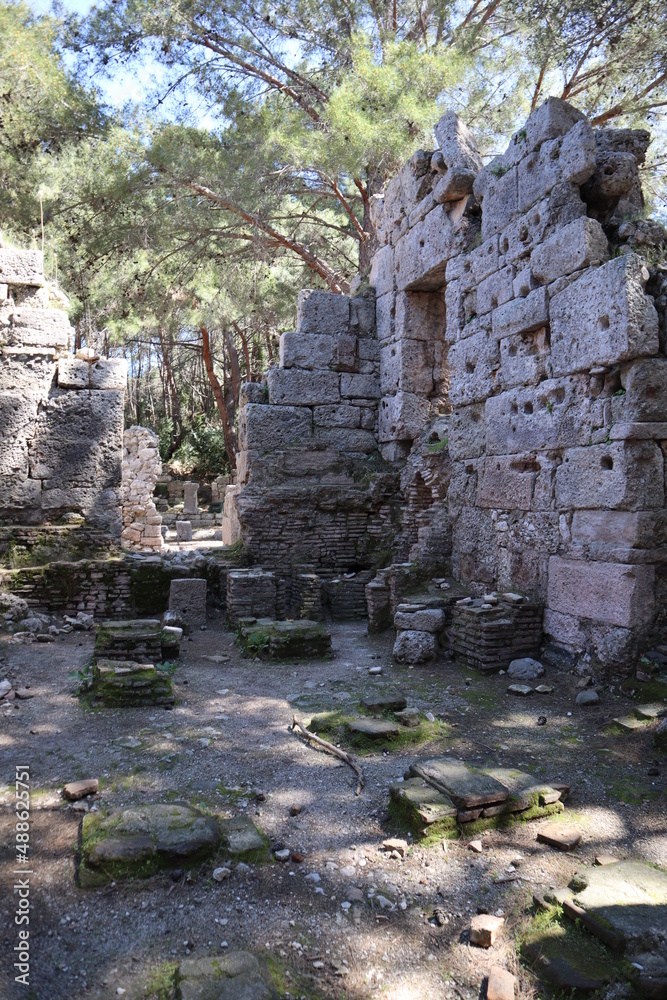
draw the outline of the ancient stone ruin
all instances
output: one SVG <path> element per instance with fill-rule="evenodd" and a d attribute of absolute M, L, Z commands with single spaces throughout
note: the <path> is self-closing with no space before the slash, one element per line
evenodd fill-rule
<path fill-rule="evenodd" d="M 280 366 L 269 370 L 265 386 L 247 385 L 240 423 L 239 489 L 234 497 L 243 540 L 263 568 L 283 574 L 290 607 L 293 565 L 308 561 L 324 583 L 345 577 L 349 587 L 376 568 L 410 561 L 414 571 L 441 569 L 479 596 L 490 590 L 516 592 L 544 607 L 543 631 L 559 648 L 588 652 L 607 664 L 624 663 L 665 628 L 665 453 L 667 449 L 667 360 L 665 356 L 665 299 L 661 274 L 640 252 L 657 227 L 629 221 L 643 204 L 638 172 L 648 144 L 648 132 L 592 128 L 582 114 L 561 100 L 549 99 L 512 139 L 505 153 L 483 167 L 473 136 L 453 113 L 445 115 L 434 129 L 440 149 L 416 153 L 373 205 L 379 240 L 368 287 L 349 298 L 318 291 L 301 294 L 295 332 L 282 334 Z M 385 568 L 369 597 L 388 624 L 397 604 L 383 605 L 378 589 L 390 590 Z"/>
<path fill-rule="evenodd" d="M 150 551 L 162 547 L 161 518 L 154 503 L 153 496 L 156 481 L 161 472 L 161 461 L 159 451 L 159 438 L 150 429 L 142 427 L 132 427 L 124 432 L 121 494 L 122 502 L 123 529 L 121 536 L 123 545 L 130 549 Z"/>

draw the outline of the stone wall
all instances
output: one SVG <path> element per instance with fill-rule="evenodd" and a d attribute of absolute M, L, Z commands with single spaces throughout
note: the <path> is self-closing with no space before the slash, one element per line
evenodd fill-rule
<path fill-rule="evenodd" d="M 550 98 L 512 139 L 506 152 L 483 167 L 473 138 L 454 114 L 445 115 L 435 130 L 440 150 L 416 153 L 373 207 L 381 245 L 374 260 L 370 279 L 376 288 L 382 393 L 378 438 L 385 458 L 401 462 L 407 455 L 411 478 L 422 468 L 425 436 L 443 412 L 449 458 L 446 507 L 452 533 L 452 567 L 455 577 L 475 588 L 518 589 L 546 603 L 544 630 L 557 644 L 594 653 L 607 663 L 624 663 L 654 626 L 663 627 L 666 559 L 665 456 L 667 449 L 667 360 L 659 343 L 659 316 L 646 287 L 651 277 L 646 260 L 622 243 L 624 217 L 642 205 L 638 171 L 649 141 L 646 132 L 594 130 L 577 110 Z"/>
<path fill-rule="evenodd" d="M 295 331 L 281 335 L 280 365 L 269 370 L 265 385 L 249 384 L 244 387 L 239 428 L 238 488 L 227 488 L 225 511 L 231 540 L 235 506 L 242 539 L 262 567 L 279 572 L 291 588 L 291 566 L 307 563 L 324 579 L 366 571 L 391 549 L 392 505 L 397 498 L 398 476 L 382 459 L 377 446 L 380 353 L 375 331 L 375 298 L 369 289 L 352 298 L 315 291 L 300 294 Z"/>
<path fill-rule="evenodd" d="M 138 551 L 148 551 L 160 549 L 163 543 L 161 531 L 162 517 L 158 512 L 153 497 L 156 481 L 161 472 L 161 461 L 159 451 L 159 439 L 153 431 L 145 427 L 133 426 L 124 431 L 121 493 L 123 526 L 121 538 L 124 547 Z"/>
<path fill-rule="evenodd" d="M 120 485 L 124 394 L 127 368 L 123 360 L 100 358 L 85 351 L 76 356 L 68 354 L 71 331 L 63 294 L 45 283 L 41 252 L 0 249 L 0 524 L 35 524 L 59 522 L 65 515 L 81 514 L 88 524 L 120 534 Z"/>

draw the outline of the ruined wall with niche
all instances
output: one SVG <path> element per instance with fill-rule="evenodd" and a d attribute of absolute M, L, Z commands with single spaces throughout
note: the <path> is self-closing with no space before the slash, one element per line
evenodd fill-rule
<path fill-rule="evenodd" d="M 126 379 L 125 361 L 68 354 L 71 331 L 63 294 L 45 283 L 41 253 L 0 248 L 0 523 L 19 525 L 49 524 L 78 515 L 89 526 L 120 534 L 120 493 L 124 394 Z"/>
<path fill-rule="evenodd" d="M 391 556 L 392 506 L 398 499 L 398 474 L 384 463 L 377 446 L 378 399 L 380 395 L 379 348 L 375 333 L 375 299 L 370 289 L 353 298 L 316 291 L 300 294 L 296 330 L 281 335 L 280 365 L 269 370 L 264 385 L 249 384 L 244 387 L 239 428 L 238 486 L 233 497 L 243 542 L 249 547 L 256 562 L 289 578 L 291 566 L 310 567 L 326 581 L 340 574 L 370 572 L 386 548 L 385 558 Z M 363 603 L 363 586 L 358 599 Z"/>
<path fill-rule="evenodd" d="M 374 215 L 381 245 L 372 264 L 371 281 L 377 292 L 377 332 L 381 357 L 379 444 L 386 459 L 403 465 L 404 524 L 419 516 L 423 526 L 411 559 L 432 545 L 450 520 L 452 572 L 473 588 L 517 588 L 545 602 L 544 629 L 553 642 L 578 650 L 587 649 L 609 663 L 624 663 L 644 637 L 665 627 L 667 382 L 664 334 L 666 282 L 641 256 L 642 247 L 665 239 L 661 227 L 629 221 L 643 206 L 638 171 L 649 141 L 648 133 L 626 130 L 594 131 L 578 110 L 550 98 L 511 140 L 507 151 L 484 168 L 472 136 L 454 114 L 445 115 L 434 131 L 441 149 L 417 153 L 375 202 Z M 423 489 L 431 430 L 438 432 L 430 447 L 446 440 L 449 460 L 436 476 L 430 517 Z"/>

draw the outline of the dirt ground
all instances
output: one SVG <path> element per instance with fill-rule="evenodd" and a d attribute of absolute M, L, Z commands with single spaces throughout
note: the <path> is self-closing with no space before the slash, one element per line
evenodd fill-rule
<path fill-rule="evenodd" d="M 174 677 L 177 700 L 174 709 L 89 710 L 73 696 L 77 672 L 91 657 L 94 633 L 74 632 L 49 644 L 17 645 L 4 636 L 0 642 L 0 677 L 29 687 L 34 697 L 0 710 L 1 852 L 1 942 L 0 996 L 51 1000 L 145 995 L 144 986 L 164 962 L 241 948 L 265 954 L 286 997 L 477 998 L 488 967 L 503 964 L 518 975 L 521 998 L 548 996 L 517 960 L 517 941 L 530 918 L 532 891 L 563 885 L 600 852 L 667 865 L 667 826 L 664 807 L 667 766 L 658 760 L 649 731 L 616 738 L 603 734 L 606 721 L 631 709 L 614 684 L 601 690 L 599 706 L 575 707 L 577 676 L 549 669 L 544 680 L 556 687 L 553 694 L 520 699 L 507 694 L 507 677 L 475 675 L 446 660 L 411 670 L 391 663 L 391 635 L 368 637 L 364 623 L 333 624 L 333 660 L 275 664 L 242 659 L 221 617 L 185 641 Z M 147 880 L 82 891 L 74 882 L 80 815 L 60 798 L 65 782 L 92 776 L 100 778 L 100 806 L 178 800 L 201 804 L 223 815 L 248 814 L 271 839 L 303 855 L 304 861 L 257 866 L 216 883 L 211 863 L 175 882 L 169 873 Z M 484 834 L 484 853 L 472 854 L 464 840 L 412 851 L 404 860 L 391 859 L 379 851 L 384 838 L 395 832 L 387 818 L 388 785 L 401 776 L 412 759 L 447 752 L 470 762 L 507 764 L 573 786 L 563 819 L 582 831 L 582 845 L 568 855 L 536 842 L 542 820 Z M 420 748 L 363 756 L 366 788 L 355 798 L 355 776 L 346 765 L 287 730 L 294 713 L 305 720 L 317 711 L 351 706 L 367 692 L 388 686 L 404 691 L 411 705 L 440 717 L 451 727 L 443 739 Z M 14 984 L 15 909 L 14 778 L 16 765 L 29 765 L 32 790 L 30 987 Z M 466 932 L 477 907 L 506 916 L 503 938 L 487 952 L 469 945 Z M 343 908 L 353 886 L 363 891 L 363 901 Z M 369 891 L 392 901 L 392 908 L 379 908 Z M 205 657 L 230 653 L 230 661 L 218 665 Z M 432 919 L 437 906 L 448 921 L 440 928 Z M 367 669 L 380 663 L 382 676 L 370 676 Z"/>

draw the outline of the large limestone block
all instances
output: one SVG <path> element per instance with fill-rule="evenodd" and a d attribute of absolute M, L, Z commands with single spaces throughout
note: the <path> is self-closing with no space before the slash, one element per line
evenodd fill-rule
<path fill-rule="evenodd" d="M 58 360 L 58 387 L 64 389 L 76 389 L 125 390 L 127 381 L 127 363 L 125 359 L 118 359 L 100 358 L 92 363 L 73 357 L 66 357 Z"/>
<path fill-rule="evenodd" d="M 52 347 L 56 349 L 66 349 L 69 345 L 69 339 L 71 328 L 67 314 L 64 310 L 47 308 L 43 309 L 21 307 L 14 310 L 11 317 L 11 327 L 9 339 L 10 344 L 33 347 Z"/>
<path fill-rule="evenodd" d="M 554 374 L 558 375 L 585 370 L 596 365 L 609 365 L 658 352 L 658 318 L 652 300 L 643 293 L 649 274 L 638 255 L 625 255 L 584 273 L 580 278 L 552 297 L 550 305 L 552 359 Z"/>
<path fill-rule="evenodd" d="M 512 265 L 508 265 L 490 275 L 479 284 L 476 291 L 476 309 L 477 315 L 484 315 L 513 298 L 514 292 L 513 284 L 514 274 L 514 269 Z"/>
<path fill-rule="evenodd" d="M 44 285 L 43 262 L 42 252 L 34 250 L 18 250 L 7 248 L 0 248 L 0 283 L 12 286 L 28 286 L 39 287 Z"/>
<path fill-rule="evenodd" d="M 448 211 L 446 205 L 436 205 L 427 216 L 399 240 L 395 248 L 394 267 L 396 286 L 399 291 L 413 290 L 424 291 L 437 289 L 444 284 L 447 263 L 454 256 L 468 249 L 475 237 L 476 229 L 468 216 Z"/>
<path fill-rule="evenodd" d="M 380 386 L 383 395 L 392 394 L 399 390 L 429 395 L 433 390 L 434 382 L 433 378 L 434 358 L 433 344 L 423 340 L 411 340 L 403 339 L 384 346 L 381 350 L 381 373 Z"/>
<path fill-rule="evenodd" d="M 553 462 L 545 456 L 525 455 L 510 455 L 508 456 L 487 456 L 479 486 L 478 505 L 483 508 L 514 510 L 548 509 L 552 499 Z"/>
<path fill-rule="evenodd" d="M 418 630 L 405 630 L 398 633 L 393 649 L 393 655 L 395 660 L 400 663 L 416 664 L 429 661 L 435 657 L 437 650 L 436 636 L 432 633 Z"/>
<path fill-rule="evenodd" d="M 498 236 L 494 235 L 477 247 L 468 252 L 457 255 L 448 262 L 446 272 L 446 279 L 448 283 L 457 280 L 463 282 L 464 288 L 470 289 L 476 286 L 484 279 L 499 269 L 499 243 Z"/>
<path fill-rule="evenodd" d="M 491 171 L 490 178 L 485 190 L 482 205 L 482 239 L 485 240 L 504 229 L 518 213 L 518 172 L 516 167 L 512 167 L 504 172 L 499 171 L 495 174 Z"/>
<path fill-rule="evenodd" d="M 121 474 L 124 392 L 116 390 L 92 390 L 83 392 L 71 390 L 50 398 L 39 414 L 34 437 L 29 446 L 31 476 L 45 480 L 44 487 L 50 489 L 63 489 L 69 485 L 99 490 L 119 486 Z"/>
<path fill-rule="evenodd" d="M 377 442 L 375 436 L 367 430 L 341 427 L 333 428 L 315 428 L 314 441 L 320 443 L 343 452 L 370 454 L 377 450 Z"/>
<path fill-rule="evenodd" d="M 378 249 L 373 258 L 369 278 L 371 286 L 375 288 L 378 299 L 388 293 L 392 292 L 394 285 L 394 250 L 389 244 Z M 380 336 L 380 329 L 378 324 L 378 336 Z"/>
<path fill-rule="evenodd" d="M 393 291 L 376 298 L 376 305 L 377 338 L 380 343 L 393 339 L 394 335 L 395 307 L 395 297 Z"/>
<path fill-rule="evenodd" d="M 651 623 L 655 609 L 655 571 L 653 566 L 569 560 L 556 555 L 549 559 L 547 602 L 550 611 L 575 618 L 583 618 L 626 628 L 642 627 Z"/>
<path fill-rule="evenodd" d="M 491 331 L 482 329 L 479 333 L 457 342 L 450 347 L 448 357 L 451 376 L 450 399 L 453 406 L 462 406 L 481 401 L 490 396 L 495 387 L 500 361 L 500 356 L 498 343 Z"/>
<path fill-rule="evenodd" d="M 623 367 L 621 371 L 621 383 L 625 393 L 612 399 L 612 414 L 614 422 L 661 422 L 667 418 L 667 359 L 660 356 L 634 361 Z"/>
<path fill-rule="evenodd" d="M 526 297 L 514 299 L 495 309 L 493 313 L 493 334 L 498 339 L 532 331 L 545 326 L 548 321 L 548 295 L 545 287 L 533 289 Z"/>
<path fill-rule="evenodd" d="M 350 317 L 350 301 L 347 296 L 313 289 L 300 290 L 297 306 L 297 332 L 306 333 L 338 335 L 347 331 Z"/>
<path fill-rule="evenodd" d="M 564 453 L 562 462 L 556 472 L 555 496 L 557 509 L 564 510 L 570 508 L 594 508 L 627 510 L 658 509 L 664 506 L 664 460 L 659 446 L 653 441 L 629 441 L 568 449 Z"/>
<path fill-rule="evenodd" d="M 529 211 L 514 218 L 499 236 L 499 249 L 504 258 L 504 264 L 514 264 L 518 267 L 526 265 L 533 249 L 550 237 L 554 232 L 586 214 L 586 206 L 579 194 L 579 189 L 570 184 L 558 184 L 547 197 L 539 202 Z"/>
<path fill-rule="evenodd" d="M 38 513 L 42 504 L 41 481 L 27 478 L 23 475 L 0 475 L 0 517 L 10 519 L 16 519 L 24 523 L 27 521 L 40 520 Z"/>
<path fill-rule="evenodd" d="M 505 389 L 520 385 L 537 385 L 547 376 L 550 357 L 550 351 L 547 331 L 544 326 L 537 330 L 504 338 L 500 342 L 501 365 L 500 370 L 500 386 Z"/>
<path fill-rule="evenodd" d="M 484 453 L 486 442 L 485 403 L 478 403 L 455 409 L 448 419 L 448 446 L 450 457 L 456 461 L 471 458 L 476 458 Z"/>
<path fill-rule="evenodd" d="M 486 444 L 488 454 L 510 454 L 550 448 L 573 447 L 589 443 L 592 427 L 592 413 L 590 400 L 586 397 L 587 381 L 583 376 L 572 376 L 564 379 L 547 379 L 534 388 L 513 388 L 488 399 L 485 412 L 487 429 Z"/>
<path fill-rule="evenodd" d="M 392 396 L 381 399 L 379 414 L 379 440 L 383 443 L 392 441 L 413 440 L 421 433 L 428 421 L 430 413 L 430 404 L 428 400 L 417 395 L 401 391 Z"/>
<path fill-rule="evenodd" d="M 444 629 L 446 621 L 444 611 L 440 608 L 426 608 L 426 609 L 409 612 L 398 611 L 394 617 L 394 627 L 398 630 L 408 630 L 422 632 L 429 632 L 437 635 Z"/>
<path fill-rule="evenodd" d="M 603 263 L 609 259 L 609 250 L 608 241 L 599 221 L 583 216 L 559 230 L 543 243 L 531 252 L 530 263 L 533 277 L 542 284 L 548 284 L 560 277 L 567 275 L 596 263 Z"/>
<path fill-rule="evenodd" d="M 242 450 L 250 450 L 262 453 L 289 448 L 301 447 L 306 448 L 311 446 L 312 436 L 312 419 L 311 410 L 306 407 L 283 406 L 279 407 L 259 404 L 248 404 L 241 412 L 239 424 L 239 445 Z"/>
<path fill-rule="evenodd" d="M 334 428 L 358 428 L 361 424 L 362 408 L 348 403 L 342 403 L 338 405 L 315 406 L 313 410 L 313 421 L 315 427 Z"/>
<path fill-rule="evenodd" d="M 345 398 L 368 399 L 377 399 L 380 395 L 380 386 L 378 376 L 372 375 L 343 373 L 340 377 L 340 389 L 341 397 Z"/>
<path fill-rule="evenodd" d="M 340 376 L 334 372 L 325 371 L 313 372 L 297 369 L 274 369 L 270 370 L 267 376 L 270 403 L 291 406 L 302 406 L 328 404 L 340 403 Z"/>
<path fill-rule="evenodd" d="M 320 369 L 329 367 L 334 361 L 334 339 L 331 335 L 308 332 L 286 332 L 281 335 L 280 342 L 280 368 L 287 368 Z"/>
<path fill-rule="evenodd" d="M 395 333 L 396 339 L 420 340 L 430 342 L 444 340 L 446 323 L 445 302 L 444 296 L 431 293 L 409 292 L 399 292 L 396 297 L 395 308 Z"/>
<path fill-rule="evenodd" d="M 482 169 L 483 163 L 476 140 L 470 131 L 454 111 L 450 111 L 441 117 L 434 127 L 435 138 L 442 153 L 448 171 L 454 166 L 461 166 L 476 174 Z"/>
<path fill-rule="evenodd" d="M 580 185 L 590 178 L 595 171 L 597 150 L 594 131 L 588 121 L 580 121 L 564 136 L 545 141 L 538 150 L 528 154 L 518 164 L 518 189 L 519 211 L 525 212 L 546 195 L 558 184 L 564 182 Z"/>
<path fill-rule="evenodd" d="M 577 544 L 587 546 L 592 555 L 599 550 L 626 548 L 652 549 L 667 545 L 667 510 L 653 511 L 644 511 L 576 510 L 573 515 L 571 527 L 571 538 Z"/>
<path fill-rule="evenodd" d="M 37 415 L 39 397 L 35 398 L 26 393 L 2 391 L 0 395 L 0 475 L 24 478 L 28 475 L 28 443 L 33 433 Z"/>

